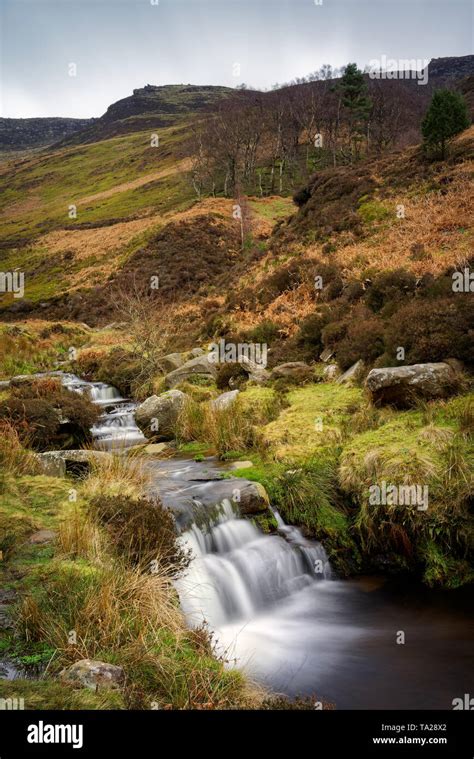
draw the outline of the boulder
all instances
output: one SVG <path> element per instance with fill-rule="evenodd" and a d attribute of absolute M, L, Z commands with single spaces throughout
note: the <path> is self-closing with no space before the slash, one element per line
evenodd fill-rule
<path fill-rule="evenodd" d="M 244 461 L 236 461 L 231 464 L 230 467 L 231 470 L 236 470 L 250 468 L 254 466 L 252 461 L 246 460 Z"/>
<path fill-rule="evenodd" d="M 83 476 L 89 473 L 93 464 L 110 459 L 110 454 L 104 451 L 84 450 L 60 450 L 58 451 L 52 451 L 36 454 L 42 473 L 49 476 L 63 477 L 67 475 L 79 476 Z"/>
<path fill-rule="evenodd" d="M 100 661 L 88 659 L 83 659 L 73 664 L 60 672 L 59 676 L 62 681 L 83 686 L 94 691 L 108 689 L 120 689 L 124 682 L 125 678 L 125 674 L 122 667 Z"/>
<path fill-rule="evenodd" d="M 10 386 L 10 380 L 0 380 L 0 391 L 7 390 Z"/>
<path fill-rule="evenodd" d="M 323 372 L 323 376 L 324 380 L 329 381 L 334 381 L 338 376 L 340 372 L 337 364 L 329 364 L 324 368 Z"/>
<path fill-rule="evenodd" d="M 249 380 L 253 381 L 257 383 L 262 383 L 268 381 L 270 378 L 270 374 L 262 365 L 255 362 L 245 356 L 241 356 L 238 358 L 238 362 L 247 373 Z"/>
<path fill-rule="evenodd" d="M 194 358 L 205 355 L 205 351 L 201 348 L 200 347 L 196 347 L 191 350 L 189 356 L 190 354 L 190 358 Z"/>
<path fill-rule="evenodd" d="M 222 410 L 227 408 L 233 404 L 237 398 L 240 390 L 230 390 L 232 391 L 225 392 L 210 402 L 211 408 L 218 410 Z"/>
<path fill-rule="evenodd" d="M 240 495 L 240 500 L 237 504 L 242 515 L 252 515 L 261 513 L 269 510 L 269 499 L 265 489 L 261 483 L 245 481 L 243 485 L 239 487 Z"/>
<path fill-rule="evenodd" d="M 441 362 L 372 369 L 369 373 L 366 380 L 366 386 L 371 395 L 373 402 L 377 405 L 389 404 L 401 408 L 407 408 L 413 405 L 418 400 L 427 400 L 447 397 L 459 387 L 459 373 L 447 363 Z"/>
<path fill-rule="evenodd" d="M 218 366 L 214 363 L 210 361 L 207 355 L 200 355 L 184 363 L 181 367 L 177 368 L 166 375 L 165 380 L 166 387 L 170 389 L 181 382 L 186 380 L 194 376 L 198 376 L 209 380 L 213 380 L 217 377 Z"/>
<path fill-rule="evenodd" d="M 364 364 L 362 360 L 359 360 L 354 364 L 345 372 L 341 376 L 337 378 L 336 382 L 339 384 L 351 384 L 357 380 L 364 367 Z"/>
<path fill-rule="evenodd" d="M 187 396 L 179 390 L 170 390 L 158 396 L 154 395 L 148 398 L 136 409 L 135 418 L 137 425 L 148 438 L 172 439 L 174 437 L 175 427 L 179 414 L 183 407 Z"/>
<path fill-rule="evenodd" d="M 160 371 L 166 374 L 175 370 L 181 367 L 185 363 L 185 359 L 181 353 L 172 353 L 162 357 L 158 361 L 158 367 Z"/>
<path fill-rule="evenodd" d="M 271 379 L 288 378 L 301 381 L 307 380 L 311 378 L 313 374 L 312 368 L 303 362 L 288 362 L 275 367 L 272 371 L 270 377 Z"/>

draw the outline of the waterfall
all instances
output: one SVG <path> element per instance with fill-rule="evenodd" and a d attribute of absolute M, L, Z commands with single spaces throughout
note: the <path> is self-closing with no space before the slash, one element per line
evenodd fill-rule
<path fill-rule="evenodd" d="M 94 404 L 101 408 L 102 412 L 96 424 L 92 427 L 91 431 L 96 447 L 100 449 L 124 448 L 141 443 L 146 442 L 146 438 L 136 425 L 134 414 L 137 404 L 121 397 L 119 391 L 114 387 L 103 382 L 88 382 L 71 373 L 63 373 L 59 375 L 62 383 L 67 389 L 82 395 L 88 395 Z"/>
<path fill-rule="evenodd" d="M 224 624 L 237 621 L 246 622 L 256 613 L 270 608 L 281 600 L 321 579 L 330 578 L 330 567 L 325 551 L 319 543 L 306 541 L 296 528 L 287 528 L 279 517 L 282 532 L 288 531 L 288 540 L 280 535 L 265 535 L 250 521 L 242 519 L 229 500 L 225 499 L 222 504 L 217 519 L 204 529 L 195 524 L 180 536 L 181 543 L 190 551 L 193 558 L 184 576 L 176 582 L 183 610 L 190 624 L 196 626 L 205 622 L 215 629 Z"/>

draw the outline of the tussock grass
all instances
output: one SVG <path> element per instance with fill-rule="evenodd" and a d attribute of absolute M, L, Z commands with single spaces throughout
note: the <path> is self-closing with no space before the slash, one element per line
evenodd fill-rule
<path fill-rule="evenodd" d="M 13 424 L 7 420 L 0 420 L 0 487 L 2 482 L 7 474 L 14 475 L 35 474 L 40 471 L 39 463 L 34 454 L 23 445 L 17 430 Z"/>
<path fill-rule="evenodd" d="M 261 447 L 261 437 L 255 425 L 263 424 L 274 416 L 276 401 L 267 398 L 264 405 L 258 406 L 252 411 L 239 398 L 230 406 L 226 408 L 220 408 L 210 403 L 199 403 L 188 397 L 178 418 L 175 432 L 178 443 L 186 443 L 196 441 L 207 443 L 221 457 L 232 451 L 242 451 Z"/>
<path fill-rule="evenodd" d="M 112 453 L 109 457 L 97 459 L 91 462 L 91 471 L 89 475 L 83 482 L 83 492 L 86 498 L 90 499 L 104 495 L 122 495 L 127 497 L 138 498 L 148 487 L 151 481 L 151 475 L 146 467 L 145 458 L 139 454 L 133 455 L 122 453 Z"/>

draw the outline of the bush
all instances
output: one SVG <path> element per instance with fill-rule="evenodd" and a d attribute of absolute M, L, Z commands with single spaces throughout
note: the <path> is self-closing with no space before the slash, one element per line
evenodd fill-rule
<path fill-rule="evenodd" d="M 37 450 L 43 450 L 67 447 L 76 447 L 91 439 L 90 429 L 99 417 L 99 411 L 89 398 L 66 389 L 56 379 L 48 378 L 25 383 L 13 389 L 10 398 L 0 403 L 0 419 L 9 419 L 17 431 L 21 441 Z"/>
<path fill-rule="evenodd" d="M 187 562 L 186 555 L 178 543 L 173 516 L 171 512 L 163 506 L 160 501 L 142 497 L 137 500 L 127 496 L 115 496 L 101 495 L 92 499 L 90 505 L 90 513 L 100 524 L 106 527 L 115 552 L 129 563 L 144 568 L 149 567 L 151 562 L 157 561 L 162 570 L 170 570 L 174 574 L 183 569 Z"/>
<path fill-rule="evenodd" d="M 233 388 L 240 386 L 249 378 L 247 373 L 240 363 L 233 363 L 229 362 L 221 365 L 217 372 L 216 383 L 218 389 L 223 390 L 227 390 L 232 387 Z"/>
<path fill-rule="evenodd" d="M 97 380 L 110 384 L 117 388 L 124 397 L 130 396 L 134 394 L 134 390 L 140 383 L 141 379 L 149 379 L 143 375 L 144 367 L 140 360 L 133 353 L 122 348 L 113 348 L 102 360 L 97 370 L 96 376 Z"/>
<path fill-rule="evenodd" d="M 400 308 L 390 320 L 386 333 L 386 344 L 390 355 L 395 356 L 397 347 L 403 346 L 405 350 L 405 358 L 407 364 L 442 361 L 447 358 L 455 358 L 474 366 L 474 304 L 469 295 L 464 296 L 461 294 L 456 297 L 440 299 L 433 301 L 417 299 Z"/>
<path fill-rule="evenodd" d="M 336 343 L 335 347 L 338 364 L 342 370 L 346 370 L 360 359 L 369 364 L 373 363 L 377 357 L 384 353 L 384 325 L 381 319 L 374 316 L 366 310 L 358 309 L 353 315 L 347 326 L 346 332 L 343 338 Z"/>
<path fill-rule="evenodd" d="M 259 324 L 247 333 L 246 338 L 247 340 L 252 342 L 270 344 L 279 337 L 281 326 L 270 320 L 264 320 Z"/>
<path fill-rule="evenodd" d="M 371 285 L 368 289 L 364 300 L 367 306 L 376 312 L 380 311 L 389 304 L 393 304 L 398 308 L 401 299 L 413 294 L 416 288 L 416 278 L 414 274 L 403 269 L 400 269 L 392 271 L 382 272 L 375 277 Z"/>

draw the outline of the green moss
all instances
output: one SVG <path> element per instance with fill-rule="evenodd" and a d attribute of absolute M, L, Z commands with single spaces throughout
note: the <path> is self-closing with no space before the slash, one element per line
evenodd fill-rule
<path fill-rule="evenodd" d="M 364 200 L 362 197 L 363 202 L 359 204 L 358 213 L 359 215 L 365 223 L 371 223 L 387 219 L 393 213 L 380 202 L 376 200 Z"/>
<path fill-rule="evenodd" d="M 280 459 L 298 460 L 307 458 L 331 444 L 337 444 L 341 434 L 341 426 L 344 420 L 348 420 L 355 407 L 362 401 L 363 392 L 358 388 L 332 383 L 319 383 L 305 386 L 289 392 L 286 397 L 289 407 L 283 410 L 276 420 L 267 425 L 263 431 L 264 440 L 273 446 L 275 454 Z"/>

